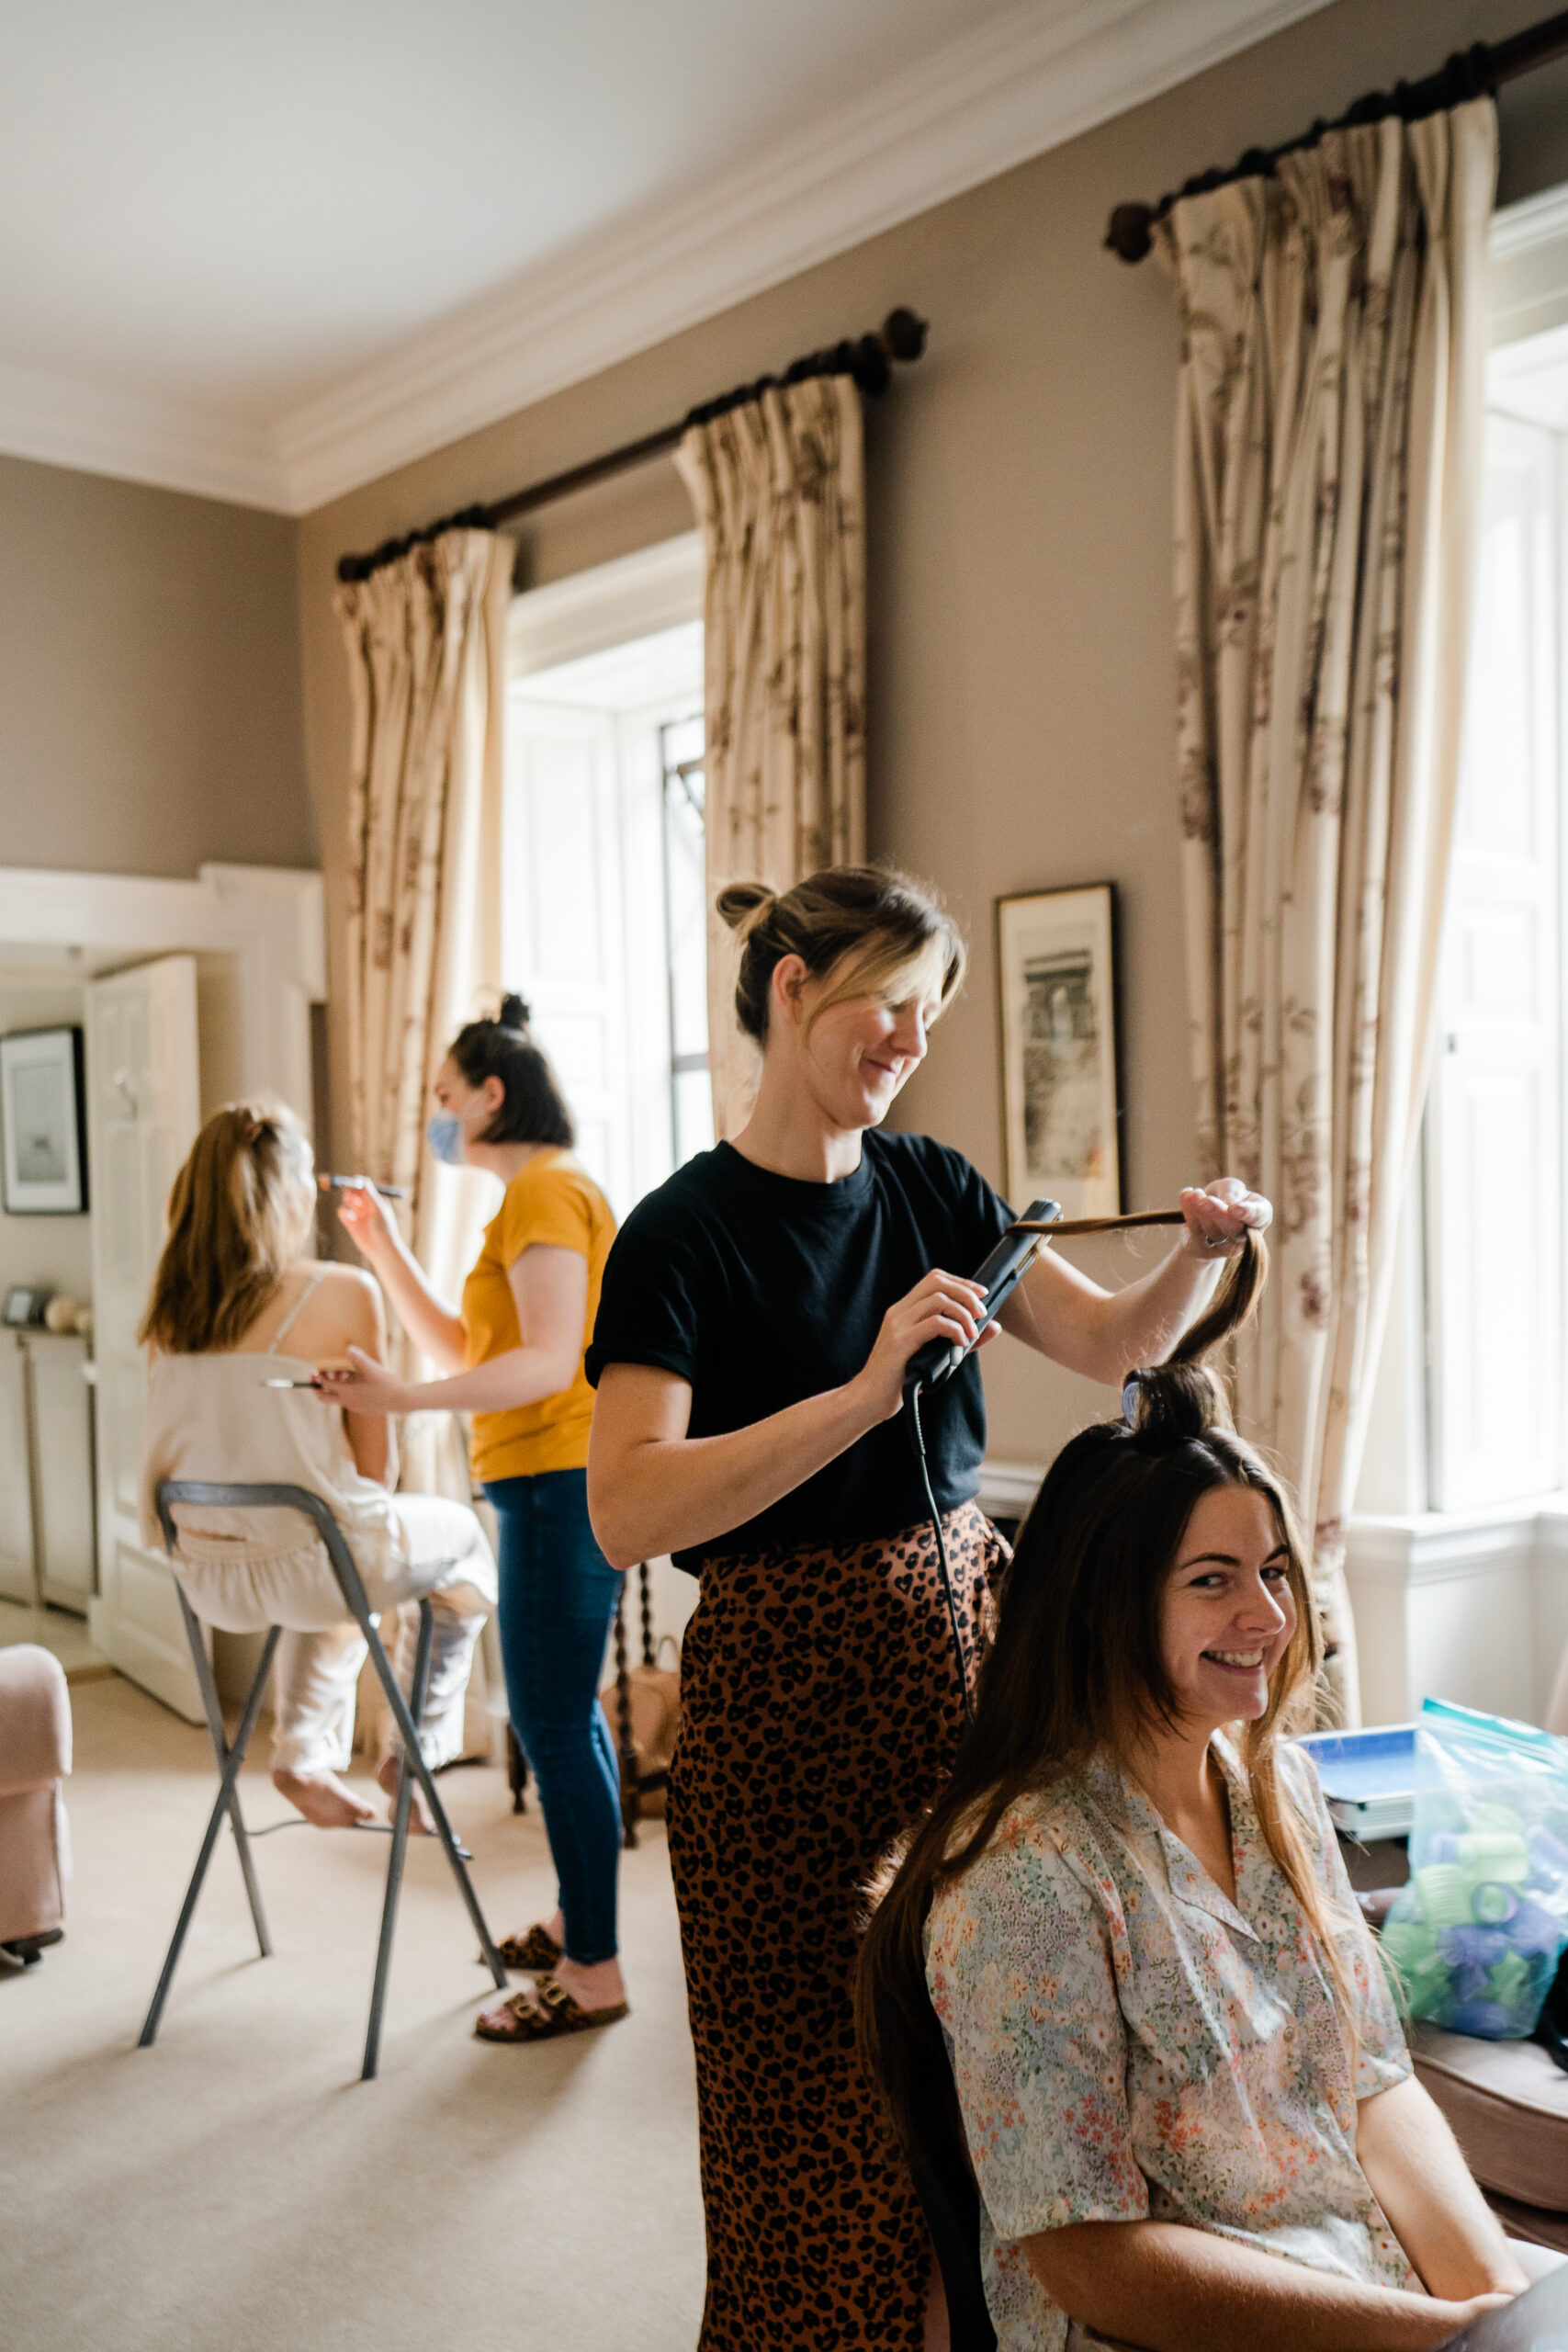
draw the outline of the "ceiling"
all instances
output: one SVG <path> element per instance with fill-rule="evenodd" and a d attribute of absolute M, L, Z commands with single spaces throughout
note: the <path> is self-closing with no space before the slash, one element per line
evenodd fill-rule
<path fill-rule="evenodd" d="M 1325 0 L 55 0 L 7 10 L 0 36 L 0 449 L 298 513 L 606 365 L 1072 135 L 1323 5 Z"/>

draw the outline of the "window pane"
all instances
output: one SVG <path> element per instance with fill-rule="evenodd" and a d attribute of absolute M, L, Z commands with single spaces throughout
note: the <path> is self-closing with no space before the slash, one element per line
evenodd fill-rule
<path fill-rule="evenodd" d="M 677 1167 L 697 1152 L 712 1148 L 714 1142 L 711 1082 L 707 1069 L 676 1072 L 672 1080 L 674 1105 L 674 1157 Z"/>
<path fill-rule="evenodd" d="M 705 873 L 702 772 L 698 769 L 666 774 L 666 849 L 672 1056 L 678 1058 L 707 1052 Z"/>

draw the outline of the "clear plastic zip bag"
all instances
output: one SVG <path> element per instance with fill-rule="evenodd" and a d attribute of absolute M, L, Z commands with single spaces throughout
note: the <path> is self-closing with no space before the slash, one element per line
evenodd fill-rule
<path fill-rule="evenodd" d="M 1383 1924 L 1380 1946 L 1402 2007 L 1408 2018 L 1487 2040 L 1528 2039 L 1533 2032 L 1568 1939 L 1568 1742 L 1525 1724 L 1428 1699 L 1416 1725 L 1417 1782 L 1410 1849 L 1411 1873 Z"/>

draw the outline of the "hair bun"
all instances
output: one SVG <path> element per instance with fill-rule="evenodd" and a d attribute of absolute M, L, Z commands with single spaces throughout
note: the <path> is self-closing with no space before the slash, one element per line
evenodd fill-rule
<path fill-rule="evenodd" d="M 1200 1439 L 1209 1428 L 1233 1429 L 1234 1425 L 1225 1389 L 1215 1374 L 1201 1363 L 1173 1363 L 1134 1370 L 1128 1374 L 1122 1390 L 1122 1415 L 1135 1436 L 1158 1444 Z"/>
<path fill-rule="evenodd" d="M 520 1032 L 527 1032 L 531 1017 L 530 1009 L 525 1001 L 517 993 L 508 993 L 503 996 L 497 1018 L 500 1026 Z"/>
<path fill-rule="evenodd" d="M 777 902 L 777 894 L 759 882 L 742 882 L 727 885 L 716 896 L 716 910 L 726 925 L 744 939 L 760 923 Z"/>

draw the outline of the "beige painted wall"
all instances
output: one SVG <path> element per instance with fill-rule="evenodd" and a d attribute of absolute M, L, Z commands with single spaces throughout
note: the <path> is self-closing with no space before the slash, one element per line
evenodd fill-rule
<path fill-rule="evenodd" d="M 295 523 L 280 515 L 5 457 L 0 475 L 0 865 L 188 876 L 206 860 L 304 866 L 315 865 L 315 820 L 304 775 Z"/>
<path fill-rule="evenodd" d="M 701 399 L 912 303 L 931 321 L 930 355 L 869 417 L 871 847 L 940 882 L 975 944 L 974 977 L 906 1099 L 905 1117 L 962 1148 L 996 1182 L 1001 1175 L 991 908 L 998 895 L 1113 877 L 1122 892 L 1126 1159 L 1131 1204 L 1168 1204 L 1194 1167 L 1171 749 L 1170 452 L 1176 345 L 1169 292 L 1156 265 L 1130 271 L 1100 249 L 1108 209 L 1336 111 L 1369 86 L 1422 74 L 1453 49 L 1515 30 L 1540 11 L 1529 0 L 1347 0 L 1149 105 L 592 380 L 361 490 L 306 519 L 299 538 L 308 752 L 328 880 L 329 941 L 341 941 L 348 717 L 344 655 L 331 605 L 334 560 L 477 499 L 493 498 L 655 428 Z M 685 495 L 667 463 L 547 511 L 523 536 L 523 578 L 546 581 L 691 526 Z M 987 1357 L 994 1454 L 1039 1462 L 1104 1400 L 1005 1342 Z M 1506 96 L 1505 200 L 1568 176 L 1568 76 L 1561 68 Z M 1118 1282 L 1140 1263 L 1128 1244 L 1077 1245 L 1092 1272 Z"/>

